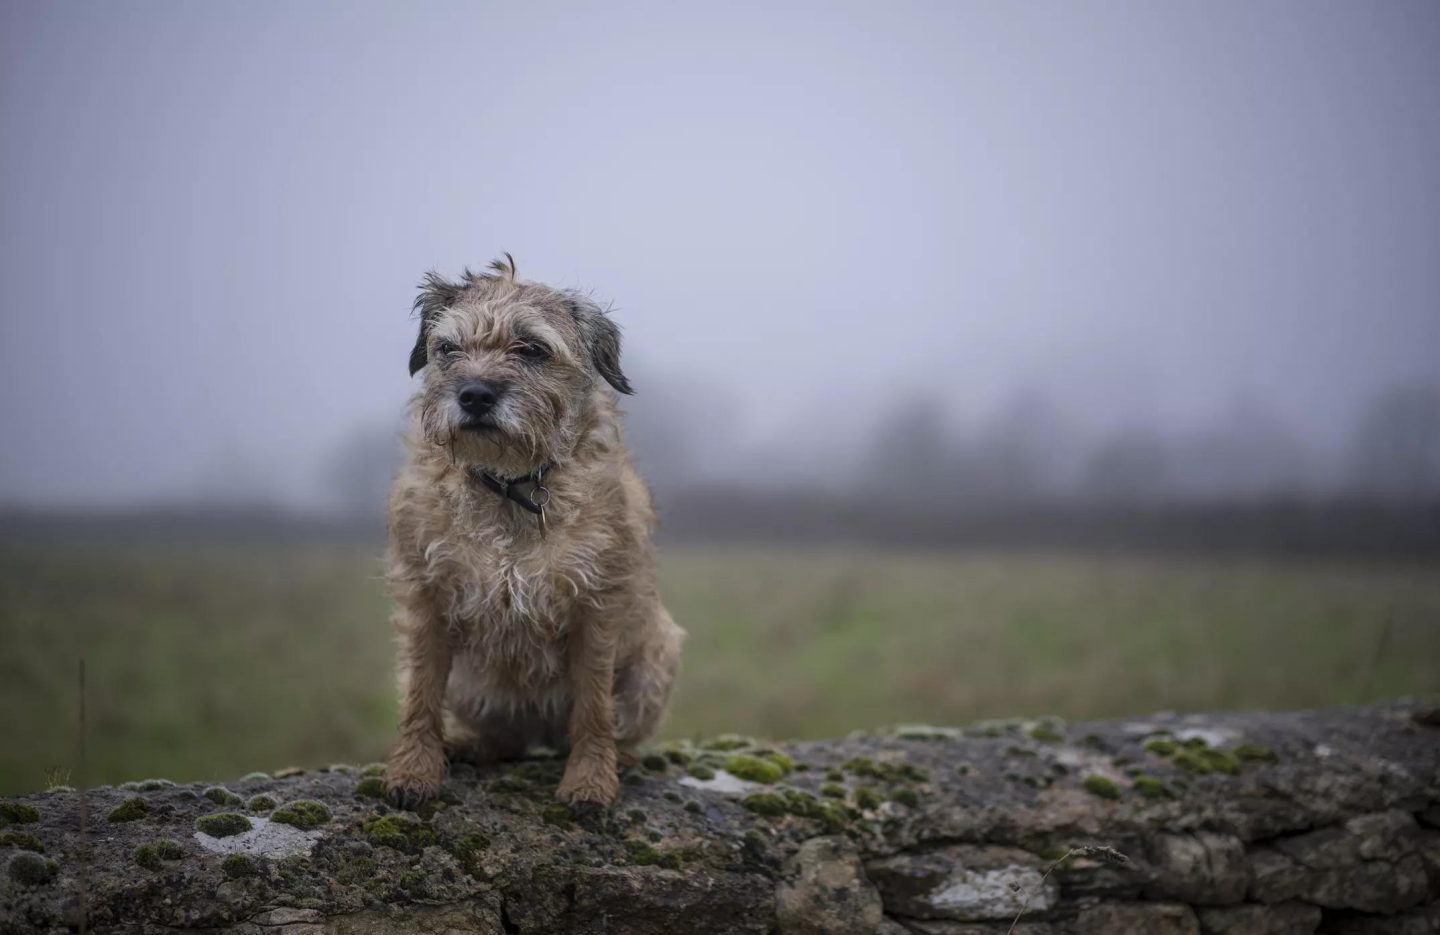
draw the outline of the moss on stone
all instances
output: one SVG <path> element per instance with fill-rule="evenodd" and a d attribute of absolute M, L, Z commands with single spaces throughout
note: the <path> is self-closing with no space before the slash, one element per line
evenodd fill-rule
<path fill-rule="evenodd" d="M 178 842 L 167 839 L 160 839 L 144 843 L 135 848 L 132 855 L 135 863 L 146 869 L 155 870 L 162 869 L 162 862 L 180 860 L 184 855 L 183 849 Z"/>
<path fill-rule="evenodd" d="M 470 875 L 478 878 L 483 875 L 480 862 L 481 856 L 489 846 L 490 842 L 488 838 L 478 834 L 469 834 L 457 839 L 449 849 L 451 854 L 457 859 Z"/>
<path fill-rule="evenodd" d="M 811 770 L 811 764 L 804 762 L 795 762 L 793 766 L 794 772 L 807 772 Z"/>
<path fill-rule="evenodd" d="M 1177 745 L 1175 741 L 1168 738 L 1158 737 L 1147 740 L 1143 745 L 1145 750 L 1160 756 L 1168 757 L 1174 755 L 1177 750 Z"/>
<path fill-rule="evenodd" d="M 503 793 L 524 794 L 532 791 L 532 785 L 528 779 L 514 773 L 508 773 L 499 777 L 489 785 L 489 791 Z"/>
<path fill-rule="evenodd" d="M 148 815 L 150 810 L 147 802 L 140 798 L 131 798 L 115 808 L 108 814 L 107 820 L 113 823 L 128 822 L 142 819 Z"/>
<path fill-rule="evenodd" d="M 221 869 L 227 878 L 232 880 L 248 878 L 258 875 L 258 866 L 256 860 L 248 854 L 230 854 L 221 862 Z"/>
<path fill-rule="evenodd" d="M 1009 755 L 1029 758 L 1038 757 L 1037 751 L 1032 748 L 1019 745 L 1013 745 L 1006 748 L 1005 752 Z"/>
<path fill-rule="evenodd" d="M 665 755 L 658 753 L 652 753 L 643 757 L 640 762 L 644 768 L 653 772 L 661 773 L 665 773 L 668 769 L 670 762 Z"/>
<path fill-rule="evenodd" d="M 725 770 L 737 777 L 748 781 L 766 784 L 777 782 L 787 774 L 781 765 L 769 759 L 747 754 L 733 754 L 725 760 Z"/>
<path fill-rule="evenodd" d="M 250 831 L 253 826 L 250 820 L 244 816 L 233 812 L 222 812 L 210 815 L 202 816 L 196 821 L 197 830 L 212 837 L 225 837 L 237 835 Z"/>
<path fill-rule="evenodd" d="M 642 825 L 649 819 L 647 814 L 643 809 L 635 808 L 627 811 L 626 816 L 632 824 Z"/>
<path fill-rule="evenodd" d="M 158 791 L 174 787 L 176 785 L 173 781 L 162 778 L 153 778 L 139 782 L 137 786 L 138 791 Z"/>
<path fill-rule="evenodd" d="M 701 802 L 694 799 L 690 799 L 685 802 L 683 807 L 685 811 L 697 814 L 701 814 L 705 811 Z"/>
<path fill-rule="evenodd" d="M 795 764 L 792 758 L 782 751 L 771 749 L 765 749 L 756 752 L 756 755 L 777 765 L 783 772 L 787 776 L 795 770 Z"/>
<path fill-rule="evenodd" d="M 758 830 L 753 828 L 748 830 L 742 835 L 741 848 L 745 856 L 752 860 L 761 860 L 769 850 L 769 843 L 765 836 Z"/>
<path fill-rule="evenodd" d="M 33 835 L 25 832 L 13 831 L 0 832 L 0 846 L 8 846 L 43 854 L 45 849 L 42 843 Z"/>
<path fill-rule="evenodd" d="M 680 870 L 683 865 L 683 861 L 679 853 L 672 851 L 666 851 L 655 848 L 652 844 L 637 840 L 630 840 L 625 843 L 633 863 L 640 866 L 659 866 L 667 869 Z"/>
<path fill-rule="evenodd" d="M 1161 798 L 1167 795 L 1168 791 L 1162 781 L 1154 777 L 1146 775 L 1135 776 L 1132 782 L 1132 788 L 1140 795 L 1147 798 Z"/>
<path fill-rule="evenodd" d="M 874 810 L 882 804 L 883 798 L 877 790 L 867 786 L 860 786 L 855 791 L 855 800 L 857 807 L 867 810 Z"/>
<path fill-rule="evenodd" d="M 1106 799 L 1115 800 L 1120 797 L 1120 791 L 1118 786 L 1112 779 L 1096 774 L 1092 774 L 1085 777 L 1082 783 L 1084 789 L 1094 795 Z"/>
<path fill-rule="evenodd" d="M 259 771 L 255 771 L 240 777 L 240 782 L 263 781 L 267 781 L 271 779 L 270 774 Z"/>
<path fill-rule="evenodd" d="M 756 744 L 751 738 L 736 734 L 723 734 L 701 744 L 704 749 L 726 752 L 756 746 Z"/>
<path fill-rule="evenodd" d="M 268 794 L 259 794 L 250 798 L 246 804 L 247 810 L 253 812 L 269 812 L 274 810 L 278 805 L 277 800 Z"/>
<path fill-rule="evenodd" d="M 143 843 L 135 848 L 132 853 L 132 858 L 136 864 L 146 869 L 153 870 L 161 870 L 162 864 L 155 847 L 153 843 Z"/>
<path fill-rule="evenodd" d="M 331 810 L 323 803 L 311 800 L 295 800 L 278 809 L 270 816 L 273 821 L 291 825 L 301 829 L 311 829 L 332 820 Z"/>
<path fill-rule="evenodd" d="M 285 767 L 274 771 L 273 776 L 276 779 L 285 779 L 300 776 L 306 773 L 305 769 L 297 767 Z"/>
<path fill-rule="evenodd" d="M 28 804 L 10 801 L 0 801 L 0 820 L 5 823 L 22 824 L 39 822 L 41 817 L 38 809 Z"/>
<path fill-rule="evenodd" d="M 684 767 L 689 765 L 693 758 L 687 750 L 674 746 L 666 748 L 663 752 L 665 757 L 673 764 Z"/>
<path fill-rule="evenodd" d="M 1233 753 L 1206 747 L 1181 750 L 1175 756 L 1173 762 L 1179 767 L 1194 773 L 1202 775 L 1217 772 L 1233 775 L 1240 773 L 1240 761 Z"/>
<path fill-rule="evenodd" d="M 378 864 L 374 859 L 362 855 L 353 857 L 346 861 L 336 874 L 337 881 L 346 884 L 362 884 L 372 880 L 378 870 Z"/>
<path fill-rule="evenodd" d="M 826 771 L 825 778 L 827 781 L 835 783 L 843 782 L 845 779 L 845 775 L 841 769 L 830 768 Z"/>
<path fill-rule="evenodd" d="M 1182 740 L 1181 745 L 1188 749 L 1196 750 L 1209 747 L 1207 742 L 1203 737 L 1195 736 Z"/>
<path fill-rule="evenodd" d="M 243 801 L 242 797 L 220 786 L 214 786 L 203 791 L 202 796 L 218 805 L 225 806 L 240 805 Z"/>
<path fill-rule="evenodd" d="M 542 813 L 542 820 L 545 824 L 560 827 L 566 827 L 570 825 L 573 816 L 569 807 L 563 804 L 557 803 L 546 807 Z"/>
<path fill-rule="evenodd" d="M 1246 742 L 1238 745 L 1231 751 L 1240 761 L 1278 762 L 1278 756 L 1268 747 L 1254 743 Z"/>
<path fill-rule="evenodd" d="M 1050 743 L 1057 742 L 1061 742 L 1065 740 L 1065 735 L 1052 727 L 1045 725 L 1040 725 L 1033 728 L 1029 731 L 1029 737 L 1038 742 L 1045 742 Z"/>
<path fill-rule="evenodd" d="M 708 781 L 715 779 L 715 771 L 710 767 L 700 763 L 693 763 L 688 766 L 688 771 L 691 776 L 702 781 Z"/>
<path fill-rule="evenodd" d="M 635 770 L 630 770 L 623 775 L 621 780 L 623 784 L 633 786 L 640 786 L 646 783 L 646 777 L 641 771 Z"/>
<path fill-rule="evenodd" d="M 1027 774 L 1022 776 L 1021 781 L 1026 785 L 1037 790 L 1047 788 L 1051 785 L 1051 779 L 1047 776 L 1036 774 Z"/>
<path fill-rule="evenodd" d="M 8 863 L 7 871 L 10 878 L 21 884 L 30 885 L 44 885 L 50 882 L 58 875 L 59 865 L 54 861 L 28 851 L 20 851 L 13 856 Z"/>
<path fill-rule="evenodd" d="M 741 804 L 747 809 L 758 814 L 770 817 L 777 817 L 787 813 L 788 807 L 783 796 L 772 792 L 758 792 L 749 794 L 743 798 Z"/>
<path fill-rule="evenodd" d="M 820 787 L 820 794 L 826 797 L 840 799 L 844 799 L 847 793 L 845 786 L 835 783 L 828 783 Z"/>
<path fill-rule="evenodd" d="M 857 775 L 881 780 L 887 782 L 896 782 L 906 780 L 925 782 L 929 780 L 928 770 L 915 764 L 905 763 L 899 764 L 874 760 L 869 757 L 857 757 L 843 763 L 843 768 Z"/>
<path fill-rule="evenodd" d="M 361 796 L 379 799 L 385 796 L 385 784 L 383 778 L 376 776 L 368 776 L 357 783 L 353 793 Z"/>
<path fill-rule="evenodd" d="M 361 771 L 361 775 L 367 777 L 384 777 L 386 770 L 385 763 L 375 762 L 366 765 Z"/>
<path fill-rule="evenodd" d="M 891 792 L 891 799 L 910 808 L 918 808 L 920 804 L 920 799 L 918 794 L 914 789 L 903 786 Z"/>
<path fill-rule="evenodd" d="M 373 847 L 388 847 L 408 853 L 418 853 L 426 847 L 437 843 L 435 832 L 427 825 L 397 814 L 374 817 L 363 824 L 363 830 L 367 840 Z"/>

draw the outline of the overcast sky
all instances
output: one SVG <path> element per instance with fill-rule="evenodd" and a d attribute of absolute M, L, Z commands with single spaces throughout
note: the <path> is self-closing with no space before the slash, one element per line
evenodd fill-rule
<path fill-rule="evenodd" d="M 314 492 L 322 461 L 358 426 L 394 422 L 408 393 L 409 306 L 422 271 L 454 272 L 510 250 L 523 277 L 588 288 L 615 304 L 641 394 L 697 387 L 687 423 L 735 428 L 762 447 L 861 432 L 889 403 L 928 388 L 943 393 L 957 419 L 979 418 L 1022 390 L 1043 393 L 1096 424 L 1201 422 L 1242 395 L 1261 399 L 1312 437 L 1334 441 L 1381 386 L 1440 374 L 1440 3 L 1372 2 L 697 4 L 106 3 L 11 0 L 0 7 L 0 497 L 64 501 L 166 498 L 193 489 L 208 469 L 255 472 L 298 498 Z"/>

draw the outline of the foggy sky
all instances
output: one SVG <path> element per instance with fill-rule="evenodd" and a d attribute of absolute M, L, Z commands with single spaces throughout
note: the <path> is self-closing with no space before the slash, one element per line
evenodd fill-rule
<path fill-rule="evenodd" d="M 615 304 L 640 396 L 686 387 L 694 430 L 790 461 L 808 445 L 854 442 L 896 400 L 933 389 L 957 421 L 974 420 L 1026 394 L 1043 394 L 1089 424 L 1200 423 L 1242 399 L 1259 399 L 1318 442 L 1337 445 L 1363 405 L 1387 384 L 1440 377 L 1440 15 L 1433 1 L 1240 3 L 535 5 L 11 2 L 0 11 L 0 499 L 91 502 L 183 496 L 207 476 L 280 488 L 297 500 L 320 493 L 319 465 L 359 426 L 395 423 L 407 395 L 413 285 L 428 267 L 451 274 L 510 250 L 523 277 L 590 289 Z"/>

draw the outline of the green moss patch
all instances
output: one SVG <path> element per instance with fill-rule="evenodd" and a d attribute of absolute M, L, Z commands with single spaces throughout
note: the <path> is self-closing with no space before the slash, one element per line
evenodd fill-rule
<path fill-rule="evenodd" d="M 1030 738 L 1038 742 L 1061 742 L 1065 740 L 1065 735 L 1061 732 L 1052 727 L 1044 725 L 1033 727 L 1029 732 Z"/>
<path fill-rule="evenodd" d="M 1143 746 L 1145 750 L 1156 755 L 1168 757 L 1174 755 L 1179 747 L 1173 739 L 1157 737 L 1146 741 Z"/>
<path fill-rule="evenodd" d="M 361 796 L 379 799 L 385 796 L 385 784 L 383 778 L 376 776 L 370 776 L 361 780 L 354 789 L 354 793 Z"/>
<path fill-rule="evenodd" d="M 570 808 L 563 804 L 556 803 L 546 807 L 542 813 L 543 824 L 560 827 L 566 827 L 570 825 L 573 817 Z"/>
<path fill-rule="evenodd" d="M 178 842 L 167 839 L 160 839 L 145 843 L 136 847 L 132 855 L 135 862 L 142 867 L 152 870 L 162 869 L 162 862 L 180 860 L 184 855 L 183 849 Z"/>
<path fill-rule="evenodd" d="M 161 778 L 153 778 L 142 781 L 137 784 L 138 791 L 157 791 L 172 788 L 176 785 L 173 781 Z"/>
<path fill-rule="evenodd" d="M 669 869 L 678 870 L 682 869 L 683 861 L 679 853 L 657 849 L 650 843 L 635 839 L 626 842 L 626 847 L 634 864 L 641 866 L 658 866 Z"/>
<path fill-rule="evenodd" d="M 240 782 L 267 781 L 271 779 L 270 774 L 260 771 L 255 771 L 240 777 Z"/>
<path fill-rule="evenodd" d="M 1175 756 L 1173 761 L 1176 766 L 1201 775 L 1217 772 L 1236 776 L 1240 771 L 1240 762 L 1236 754 L 1208 747 L 1182 749 Z"/>
<path fill-rule="evenodd" d="M 233 812 L 222 812 L 200 817 L 196 822 L 197 830 L 212 837 L 225 837 L 237 835 L 250 831 L 253 827 L 250 820 L 244 816 Z"/>
<path fill-rule="evenodd" d="M 30 885 L 42 885 L 50 883 L 59 874 L 59 866 L 56 862 L 27 851 L 20 851 L 11 858 L 8 864 L 7 871 L 10 878 L 21 884 Z"/>
<path fill-rule="evenodd" d="M 643 767 L 651 772 L 664 773 L 669 769 L 670 761 L 665 755 L 658 753 L 652 753 L 643 757 L 640 762 Z"/>
<path fill-rule="evenodd" d="M 241 879 L 257 876 L 259 871 L 257 863 L 253 857 L 243 854 L 231 854 L 222 861 L 221 866 L 222 871 L 227 878 L 232 880 Z"/>
<path fill-rule="evenodd" d="M 711 767 L 701 763 L 693 763 L 688 766 L 688 771 L 691 776 L 702 781 L 709 781 L 715 778 L 715 772 Z"/>
<path fill-rule="evenodd" d="M 25 832 L 14 831 L 0 832 L 0 846 L 8 846 L 38 853 L 44 853 L 45 849 L 42 843 L 35 836 Z"/>
<path fill-rule="evenodd" d="M 876 789 L 866 786 L 860 786 L 855 791 L 855 800 L 857 807 L 866 810 L 874 810 L 882 804 L 883 798 Z"/>
<path fill-rule="evenodd" d="M 369 777 L 383 777 L 386 771 L 386 767 L 384 763 L 377 762 L 366 765 L 361 772 L 362 776 Z"/>
<path fill-rule="evenodd" d="M 725 760 L 726 771 L 744 780 L 765 784 L 771 784 L 784 778 L 786 771 L 782 765 L 771 759 L 747 754 L 734 754 Z"/>
<path fill-rule="evenodd" d="M 829 798 L 844 799 L 847 793 L 845 786 L 834 783 L 828 783 L 821 786 L 820 791 L 821 795 Z"/>
<path fill-rule="evenodd" d="M 271 814 L 271 820 L 303 829 L 311 829 L 332 820 L 331 810 L 323 803 L 311 800 L 296 800 L 285 805 Z"/>
<path fill-rule="evenodd" d="M 701 802 L 694 799 L 686 800 L 683 806 L 684 810 L 691 813 L 699 814 L 703 814 L 704 808 Z"/>
<path fill-rule="evenodd" d="M 1238 745 L 1231 751 L 1240 761 L 1278 762 L 1278 756 L 1270 748 L 1257 744 L 1246 742 Z"/>
<path fill-rule="evenodd" d="M 40 811 L 33 806 L 23 803 L 8 801 L 0 801 L 0 821 L 17 824 L 35 823 L 40 821 Z"/>
<path fill-rule="evenodd" d="M 480 860 L 481 856 L 489 846 L 490 842 L 488 838 L 477 834 L 471 834 L 460 837 L 449 848 L 450 853 L 457 859 L 470 875 L 478 878 L 483 876 Z"/>
<path fill-rule="evenodd" d="M 362 827 L 367 840 L 373 847 L 386 847 L 412 854 L 418 853 L 426 847 L 437 844 L 436 833 L 427 825 L 399 814 L 392 814 L 384 816 L 378 816 L 366 822 Z"/>
<path fill-rule="evenodd" d="M 274 810 L 278 805 L 277 800 L 268 794 L 259 794 L 250 798 L 246 804 L 247 810 L 253 812 L 269 812 Z"/>
<path fill-rule="evenodd" d="M 1169 795 L 1168 790 L 1160 779 L 1146 775 L 1135 776 L 1132 782 L 1132 788 L 1143 797 L 1150 798 L 1160 798 Z"/>
<path fill-rule="evenodd" d="M 202 793 L 203 797 L 218 805 L 229 806 L 242 804 L 243 800 L 241 796 L 233 793 L 223 787 L 217 786 L 208 788 Z"/>
<path fill-rule="evenodd" d="M 723 734 L 701 744 L 704 749 L 725 752 L 757 746 L 756 742 L 751 738 L 736 734 Z"/>
<path fill-rule="evenodd" d="M 754 813 L 770 817 L 776 817 L 786 814 L 788 810 L 784 797 L 776 793 L 770 792 L 758 792 L 749 794 L 742 799 L 741 805 Z"/>
<path fill-rule="evenodd" d="M 859 776 L 873 778 L 888 782 L 913 781 L 926 782 L 930 779 L 928 771 L 923 767 L 914 764 L 877 761 L 869 757 L 856 757 L 843 764 L 844 769 Z"/>
<path fill-rule="evenodd" d="M 914 789 L 907 787 L 901 787 L 891 792 L 891 799 L 911 808 L 918 808 L 920 804 L 920 799 L 918 794 Z"/>
<path fill-rule="evenodd" d="M 1120 796 L 1119 786 L 1111 779 L 1095 774 L 1083 778 L 1082 785 L 1085 790 L 1098 797 L 1111 800 L 1117 800 Z"/>
<path fill-rule="evenodd" d="M 150 810 L 148 803 L 142 798 L 132 798 L 113 809 L 107 816 L 108 822 L 116 823 L 133 821 L 142 819 L 148 815 Z"/>

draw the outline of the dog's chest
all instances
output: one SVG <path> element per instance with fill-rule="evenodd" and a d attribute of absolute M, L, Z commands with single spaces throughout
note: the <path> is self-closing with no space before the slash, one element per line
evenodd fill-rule
<path fill-rule="evenodd" d="M 532 687 L 560 679 L 563 675 L 567 632 L 578 611 L 582 610 L 593 579 L 593 563 L 583 550 L 547 542 L 517 542 L 505 538 L 476 536 L 455 539 L 433 552 L 432 571 L 448 593 L 448 615 L 470 666 L 483 669 L 484 680 L 492 684 L 506 683 L 516 688 Z"/>

